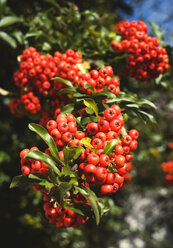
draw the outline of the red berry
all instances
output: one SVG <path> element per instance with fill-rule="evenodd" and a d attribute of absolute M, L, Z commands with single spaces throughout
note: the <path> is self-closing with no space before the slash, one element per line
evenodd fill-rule
<path fill-rule="evenodd" d="M 99 162 L 102 167 L 107 167 L 109 165 L 110 161 L 109 156 L 105 154 L 101 154 L 100 157 Z"/>
<path fill-rule="evenodd" d="M 98 123 L 92 122 L 90 123 L 88 123 L 87 126 L 88 132 L 92 134 L 96 134 L 98 131 Z"/>
<path fill-rule="evenodd" d="M 99 130 L 99 131 L 104 132 L 108 131 L 109 127 L 109 122 L 107 120 L 103 119 L 101 119 L 98 124 Z"/>
<path fill-rule="evenodd" d="M 139 136 L 139 132 L 135 129 L 133 129 L 129 131 L 129 135 L 133 138 L 131 139 L 135 139 L 136 140 Z"/>
<path fill-rule="evenodd" d="M 120 167 L 124 166 L 125 161 L 125 157 L 122 155 L 117 155 L 115 159 L 115 162 L 119 165 L 117 166 L 122 166 Z"/>
<path fill-rule="evenodd" d="M 100 189 L 100 193 L 104 195 L 111 194 L 113 191 L 113 185 L 107 184 L 103 184 L 105 185 L 101 185 Z"/>
<path fill-rule="evenodd" d="M 72 134 L 69 132 L 65 132 L 62 136 L 62 140 L 67 143 L 71 141 L 72 139 Z"/>
<path fill-rule="evenodd" d="M 105 181 L 107 176 L 107 169 L 103 167 L 97 167 L 96 172 L 96 178 L 100 181 Z"/>
<path fill-rule="evenodd" d="M 103 147 L 103 143 L 101 139 L 97 138 L 94 138 L 92 142 L 92 146 L 95 148 L 100 149 Z"/>
<path fill-rule="evenodd" d="M 106 182 L 104 183 L 109 184 L 113 184 L 115 181 L 115 174 L 111 172 L 108 172 L 106 179 Z"/>
<path fill-rule="evenodd" d="M 95 174 L 97 170 L 96 166 L 92 164 L 87 164 L 84 169 L 84 172 L 88 174 Z"/>
<path fill-rule="evenodd" d="M 96 154 L 92 153 L 88 155 L 87 158 L 88 163 L 95 165 L 97 165 L 99 162 L 99 156 Z"/>
<path fill-rule="evenodd" d="M 104 112 L 104 116 L 106 120 L 110 121 L 116 118 L 117 114 L 115 109 L 113 108 L 107 108 Z"/>

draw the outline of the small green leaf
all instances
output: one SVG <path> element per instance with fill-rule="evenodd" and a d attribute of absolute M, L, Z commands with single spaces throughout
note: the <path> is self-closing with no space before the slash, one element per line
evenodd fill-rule
<path fill-rule="evenodd" d="M 17 45 L 15 40 L 9 35 L 6 33 L 2 31 L 0 31 L 0 39 L 1 39 L 8 43 L 11 47 L 16 48 Z"/>
<path fill-rule="evenodd" d="M 105 147 L 103 153 L 109 155 L 112 153 L 118 143 L 120 143 L 120 140 L 118 139 L 114 139 L 110 140 L 110 141 Z"/>
<path fill-rule="evenodd" d="M 89 147 L 93 148 L 92 144 L 91 143 L 91 138 L 87 137 L 86 138 L 82 138 L 80 141 L 81 143 L 85 145 L 85 147 Z"/>
<path fill-rule="evenodd" d="M 137 102 L 140 106 L 141 107 L 147 106 L 153 108 L 153 109 L 157 109 L 156 105 L 150 101 L 146 99 L 139 99 Z"/>
<path fill-rule="evenodd" d="M 159 40 L 162 41 L 164 40 L 164 33 L 163 32 L 158 25 L 153 22 L 149 21 L 149 23 L 152 27 L 152 31 Z"/>
<path fill-rule="evenodd" d="M 62 163 L 62 160 L 60 159 L 57 147 L 52 137 L 51 137 L 46 129 L 40 125 L 34 123 L 30 123 L 29 125 L 29 129 L 34 132 L 36 133 L 43 139 L 50 149 L 50 151 L 52 155 L 58 162 Z"/>
<path fill-rule="evenodd" d="M 18 175 L 20 176 L 15 176 L 12 180 L 11 185 L 10 183 L 10 188 L 19 187 L 23 189 L 27 189 L 29 187 L 34 184 L 38 184 L 40 181 L 39 179 L 31 178 L 27 177 L 29 176 Z"/>
<path fill-rule="evenodd" d="M 84 64 L 80 63 L 78 63 L 77 66 L 78 68 L 82 73 L 83 74 L 87 73 L 88 71 L 85 66 Z"/>
<path fill-rule="evenodd" d="M 89 108 L 93 109 L 93 110 L 95 113 L 98 119 L 98 108 L 95 101 L 93 99 L 89 98 L 88 99 L 84 99 L 83 101 L 85 106 Z"/>
<path fill-rule="evenodd" d="M 55 77 L 50 80 L 54 80 L 59 81 L 70 87 L 74 87 L 72 83 L 68 80 L 64 79 L 60 77 Z"/>
<path fill-rule="evenodd" d="M 173 34 L 172 34 L 168 36 L 169 38 L 169 39 L 173 40 Z"/>
<path fill-rule="evenodd" d="M 86 112 L 89 114 L 93 114 L 94 113 L 93 109 L 92 109 L 88 107 L 86 107 Z"/>
<path fill-rule="evenodd" d="M 91 217 L 92 215 L 91 207 L 87 204 L 83 203 L 79 203 L 75 204 L 71 204 L 73 205 L 68 204 L 64 204 L 64 208 L 65 206 L 66 208 L 75 212 L 83 216 L 86 216 Z"/>
<path fill-rule="evenodd" d="M 98 198 L 93 191 L 85 187 L 82 188 L 76 187 L 81 194 L 85 197 L 87 201 L 89 201 L 90 204 L 92 209 L 93 209 L 94 214 L 95 216 L 97 226 L 98 225 L 100 221 L 100 215 L 98 202 Z"/>
<path fill-rule="evenodd" d="M 146 124 L 146 120 L 147 120 L 154 124 L 155 125 L 157 125 L 157 122 L 153 115 L 150 114 L 144 111 L 138 110 L 138 114 L 139 112 L 141 116 L 145 124 Z"/>
<path fill-rule="evenodd" d="M 80 155 L 81 153 L 84 149 L 83 147 L 68 147 L 66 146 L 63 150 L 65 164 L 66 162 L 67 164 L 71 161 L 73 161 L 77 159 Z"/>
<path fill-rule="evenodd" d="M 61 174 L 59 170 L 56 165 L 56 163 L 50 156 L 45 153 L 42 152 L 38 150 L 32 150 L 34 151 L 29 151 L 25 156 L 26 159 L 33 159 L 41 161 L 48 165 L 49 168 L 53 170 L 56 174 L 60 176 Z"/>
<path fill-rule="evenodd" d="M 64 105 L 61 110 L 61 113 L 69 114 L 73 112 L 74 110 L 74 104 L 66 104 L 68 105 Z"/>
<path fill-rule="evenodd" d="M 5 27 L 13 24 L 19 22 L 23 21 L 22 20 L 21 18 L 13 16 L 6 16 L 0 20 L 0 28 L 4 28 Z"/>
<path fill-rule="evenodd" d="M 67 182 L 62 182 L 56 189 L 54 193 L 55 193 L 55 195 L 57 202 L 61 204 L 63 202 L 65 194 L 72 188 L 72 185 Z"/>

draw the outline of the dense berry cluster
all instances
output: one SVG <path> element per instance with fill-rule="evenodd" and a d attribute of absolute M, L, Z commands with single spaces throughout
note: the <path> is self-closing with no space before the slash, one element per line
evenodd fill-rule
<path fill-rule="evenodd" d="M 86 73 L 82 74 L 79 80 L 79 87 L 81 91 L 81 92 L 89 94 L 91 94 L 91 89 L 87 88 L 86 86 L 87 84 L 93 87 L 94 92 L 101 92 L 105 89 L 111 90 L 115 95 L 118 95 L 120 92 L 120 90 L 118 86 L 120 85 L 120 81 L 119 81 L 118 77 L 112 77 L 113 75 L 113 70 L 111 66 L 107 66 L 103 68 L 102 67 L 99 71 L 95 70 L 92 70 L 88 73 Z"/>
<path fill-rule="evenodd" d="M 13 76 L 15 85 L 20 88 L 20 94 L 18 98 L 14 98 L 10 103 L 9 106 L 11 113 L 21 117 L 30 114 L 38 114 L 39 112 L 40 123 L 45 125 L 48 116 L 53 118 L 53 113 L 55 109 L 60 108 L 60 105 L 69 103 L 70 99 L 67 94 L 60 94 L 59 91 L 67 86 L 61 81 L 51 79 L 54 77 L 59 77 L 63 79 L 68 80 L 82 92 L 82 93 L 91 94 L 91 90 L 87 87 L 88 85 L 92 87 L 94 92 L 101 92 L 106 88 L 111 91 L 116 95 L 118 95 L 120 91 L 119 87 L 120 83 L 118 77 L 113 77 L 113 70 L 111 66 L 108 66 L 99 70 L 92 70 L 84 74 L 84 70 L 81 71 L 80 67 L 82 64 L 82 54 L 69 49 L 64 53 L 62 54 L 58 51 L 55 52 L 53 56 L 49 54 L 45 55 L 36 51 L 35 47 L 30 47 L 25 49 L 20 57 L 20 66 Z"/>
<path fill-rule="evenodd" d="M 82 63 L 82 56 L 80 52 L 75 52 L 71 49 L 68 50 L 63 54 L 57 51 L 53 56 L 49 54 L 45 55 L 36 51 L 35 47 L 30 47 L 27 49 L 25 49 L 20 57 L 20 65 L 19 69 L 15 72 L 13 76 L 15 85 L 20 88 L 20 96 L 14 99 L 10 102 L 9 107 L 12 113 L 18 116 L 24 116 L 30 113 L 34 114 L 39 113 L 43 116 L 46 108 L 47 112 L 52 111 L 58 107 L 60 107 L 61 101 L 65 104 L 69 102 L 68 96 L 65 94 L 59 94 L 58 91 L 63 88 L 66 87 L 64 83 L 56 80 L 52 80 L 53 77 L 58 76 L 65 79 L 69 79 L 73 83 L 77 82 L 81 74 L 81 73 L 77 66 L 78 63 Z M 43 99 L 43 106 L 40 106 L 41 99 Z"/>
<path fill-rule="evenodd" d="M 167 173 L 165 177 L 165 180 L 167 184 L 169 184 L 173 185 L 173 160 L 171 161 L 165 162 L 161 164 L 162 170 L 166 173 Z"/>
<path fill-rule="evenodd" d="M 44 208 L 46 218 L 48 219 L 51 224 L 55 223 L 58 228 L 65 227 L 77 227 L 85 223 L 88 219 L 88 217 L 87 216 L 83 216 L 65 207 L 60 206 L 55 199 L 50 197 L 50 195 L 47 195 L 42 192 L 44 203 L 43 210 Z M 78 195 L 73 195 L 72 199 L 70 196 L 69 196 L 73 203 L 80 203 L 87 202 L 81 194 L 76 194 Z"/>
<path fill-rule="evenodd" d="M 129 131 L 129 134 L 123 134 L 124 130 L 124 120 L 118 105 L 114 105 L 104 111 L 103 117 L 100 117 L 99 122 L 94 122 L 88 123 L 83 131 L 79 131 L 74 115 L 70 114 L 67 115 L 63 114 L 59 114 L 55 120 L 48 121 L 47 126 L 48 131 L 55 141 L 56 144 L 60 150 L 67 145 L 72 146 L 84 146 L 83 141 L 86 138 L 90 138 L 91 145 L 85 148 L 76 162 L 78 165 L 78 172 L 80 176 L 84 175 L 87 183 L 92 187 L 99 186 L 99 194 L 110 194 L 114 193 L 122 186 L 125 176 L 131 168 L 131 164 L 130 162 L 133 158 L 132 154 L 130 154 L 130 151 L 135 150 L 137 146 L 138 131 L 133 129 Z M 104 154 L 104 150 L 107 144 L 114 139 L 118 141 L 115 149 L 110 155 Z M 60 151 L 61 159 L 63 159 L 63 152 Z"/>
<path fill-rule="evenodd" d="M 150 81 L 154 78 L 158 77 L 161 74 L 165 73 L 169 68 L 169 61 L 166 49 L 161 47 L 159 41 L 156 37 L 152 37 L 147 34 L 148 28 L 144 22 L 140 20 L 139 22 L 134 21 L 128 22 L 130 21 L 123 21 L 117 24 L 116 31 L 122 35 L 122 42 L 112 41 L 111 46 L 119 53 L 125 53 L 132 54 L 126 58 L 127 65 L 126 67 L 126 71 L 129 72 L 130 76 L 137 79 L 144 81 Z"/>
<path fill-rule="evenodd" d="M 49 169 L 47 165 L 44 163 L 40 161 L 33 159 L 26 159 L 24 158 L 25 156 L 29 151 L 38 150 L 38 148 L 36 147 L 32 147 L 31 149 L 27 149 L 27 148 L 23 150 L 20 152 L 21 164 L 21 170 L 24 176 L 28 175 L 32 173 L 39 173 L 46 176 L 48 175 L 48 169 Z"/>
<path fill-rule="evenodd" d="M 49 120 L 46 125 L 48 131 L 54 140 L 58 148 L 60 159 L 64 161 L 63 147 L 75 147 L 79 146 L 83 147 L 83 150 L 79 156 L 74 162 L 76 171 L 78 176 L 78 181 L 94 191 L 98 196 L 114 194 L 123 184 L 125 178 L 129 179 L 129 172 L 132 167 L 131 162 L 134 156 L 129 152 L 137 148 L 137 139 L 139 135 L 138 131 L 134 129 L 131 130 L 127 133 L 124 127 L 124 121 L 119 105 L 113 105 L 109 108 L 105 109 L 102 116 L 99 116 L 98 122 L 89 122 L 81 131 L 74 114 L 66 114 L 57 112 L 56 119 L 54 120 Z M 87 218 L 73 212 L 59 205 L 55 200 L 53 196 L 53 192 L 47 192 L 41 189 L 45 201 L 44 208 L 46 216 L 49 220 L 50 223 L 56 223 L 56 227 L 66 227 L 71 226 L 76 227 L 85 222 Z M 29 149 L 25 149 L 20 153 L 21 161 L 21 169 L 24 176 L 37 172 L 45 176 L 48 176 L 48 166 L 42 162 L 37 160 L 24 158 Z M 77 195 L 73 196 L 73 192 L 69 192 L 69 196 L 71 201 L 75 202 Z M 78 202 L 87 202 L 82 196 L 78 195 Z M 113 148 L 109 147 L 111 141 L 115 142 Z M 51 155 L 48 147 L 45 151 L 46 154 Z M 59 169 L 62 170 L 63 166 L 62 164 L 58 164 Z M 33 146 L 30 150 L 37 150 L 39 149 Z"/>

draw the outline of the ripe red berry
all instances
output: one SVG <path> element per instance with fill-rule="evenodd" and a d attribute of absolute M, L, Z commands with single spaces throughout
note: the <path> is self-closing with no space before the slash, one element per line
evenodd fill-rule
<path fill-rule="evenodd" d="M 116 154 L 118 155 L 122 155 L 124 152 L 124 148 L 120 145 L 118 144 L 115 149 Z"/>
<path fill-rule="evenodd" d="M 88 132 L 92 134 L 96 134 L 98 131 L 98 123 L 92 122 L 90 123 L 88 123 L 87 126 Z"/>
<path fill-rule="evenodd" d="M 113 184 L 115 181 L 115 174 L 111 172 L 108 172 L 105 183 L 108 184 Z"/>
<path fill-rule="evenodd" d="M 102 167 L 97 167 L 96 174 L 96 178 L 100 181 L 105 181 L 107 176 L 107 172 L 108 173 L 106 168 Z"/>
<path fill-rule="evenodd" d="M 77 130 L 77 126 L 75 122 L 69 122 L 68 125 L 68 131 L 72 133 L 75 133 Z"/>
<path fill-rule="evenodd" d="M 117 114 L 115 109 L 113 108 L 107 108 L 104 112 L 104 116 L 106 120 L 110 121 L 116 118 Z"/>
<path fill-rule="evenodd" d="M 75 138 L 81 140 L 83 138 L 85 138 L 85 132 L 81 131 L 76 131 L 75 134 Z"/>
<path fill-rule="evenodd" d="M 109 184 L 103 184 L 105 185 L 101 185 L 100 189 L 100 193 L 104 195 L 111 194 L 113 191 L 113 185 Z"/>
<path fill-rule="evenodd" d="M 87 164 L 84 169 L 84 172 L 88 174 L 95 174 L 97 170 L 96 166 L 92 164 Z"/>
<path fill-rule="evenodd" d="M 88 155 L 87 158 L 88 163 L 95 165 L 97 165 L 99 162 L 99 156 L 96 154 L 92 153 Z"/>
<path fill-rule="evenodd" d="M 117 173 L 115 173 L 115 182 L 120 185 L 121 184 L 124 182 L 124 177 L 123 177 Z"/>
<path fill-rule="evenodd" d="M 119 186 L 116 182 L 115 184 L 114 182 L 113 187 L 112 193 L 118 192 L 117 191 L 119 188 Z"/>
<path fill-rule="evenodd" d="M 109 122 L 107 120 L 103 119 L 101 119 L 98 124 L 99 130 L 99 131 L 103 132 L 107 132 L 109 128 Z"/>
<path fill-rule="evenodd" d="M 122 126 L 121 121 L 117 119 L 115 119 L 110 122 L 110 126 L 111 130 L 115 131 L 116 132 L 120 130 Z"/>
<path fill-rule="evenodd" d="M 109 165 L 110 161 L 109 156 L 105 154 L 101 154 L 100 157 L 99 161 L 100 165 L 100 166 L 105 167 L 107 167 Z"/>
<path fill-rule="evenodd" d="M 67 143 L 71 141 L 72 139 L 72 134 L 71 133 L 67 131 L 68 132 L 65 132 L 62 136 L 62 140 Z"/>
<path fill-rule="evenodd" d="M 119 165 L 117 166 L 122 166 L 120 167 L 124 166 L 125 161 L 125 157 L 122 155 L 117 155 L 115 159 L 115 162 Z"/>
<path fill-rule="evenodd" d="M 92 142 L 92 146 L 95 148 L 100 149 L 103 147 L 103 143 L 101 139 L 97 138 L 94 138 Z"/>
<path fill-rule="evenodd" d="M 49 131 L 50 131 L 56 128 L 57 126 L 57 125 L 56 121 L 52 120 L 51 120 L 49 121 L 48 121 L 46 126 L 48 130 Z"/>
<path fill-rule="evenodd" d="M 29 149 L 25 149 L 21 151 L 20 154 L 20 158 L 23 159 L 24 159 L 25 155 L 29 152 Z"/>
<path fill-rule="evenodd" d="M 139 132 L 135 129 L 133 129 L 129 131 L 129 135 L 133 138 L 131 139 L 135 139 L 136 140 L 139 136 Z"/>

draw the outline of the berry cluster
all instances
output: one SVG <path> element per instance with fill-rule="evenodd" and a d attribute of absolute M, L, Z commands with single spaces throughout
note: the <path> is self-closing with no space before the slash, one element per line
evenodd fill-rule
<path fill-rule="evenodd" d="M 54 53 L 54 59 L 55 59 L 58 70 L 58 74 L 61 78 L 70 80 L 72 84 L 74 84 L 78 82 L 80 77 L 82 74 L 77 65 L 82 63 L 82 54 L 79 52 L 75 52 L 71 49 L 69 49 L 63 54 L 62 54 L 59 52 L 58 51 Z"/>
<path fill-rule="evenodd" d="M 131 168 L 131 163 L 128 163 L 134 158 L 130 152 L 131 150 L 135 150 L 137 146 L 138 131 L 133 129 L 129 131 L 129 134 L 122 134 L 122 126 L 124 132 L 124 121 L 119 105 L 113 105 L 104 111 L 104 116 L 100 118 L 98 123 L 94 122 L 88 123 L 83 131 L 79 131 L 73 114 L 59 114 L 55 120 L 48 121 L 47 126 L 48 131 L 55 141 L 56 144 L 60 150 L 67 145 L 72 146 L 83 146 L 83 139 L 87 137 L 91 139 L 91 146 L 87 147 L 81 154 L 77 162 L 78 166 L 78 171 L 80 176 L 84 175 L 87 183 L 92 187 L 99 186 L 99 194 L 110 194 L 114 193 L 123 185 L 124 177 Z M 104 149 L 106 146 L 112 139 L 117 139 L 117 144 L 115 149 L 110 155 L 104 154 Z M 61 158 L 63 161 L 63 152 L 60 151 Z"/>
<path fill-rule="evenodd" d="M 26 148 L 27 149 L 25 149 L 20 152 L 21 164 L 21 170 L 24 176 L 34 173 L 39 173 L 43 175 L 48 176 L 48 169 L 49 169 L 47 165 L 44 163 L 40 161 L 33 159 L 25 159 L 25 155 L 30 151 L 37 150 L 39 149 L 36 147 L 32 147 L 30 150 Z"/>
<path fill-rule="evenodd" d="M 172 161 L 164 162 L 161 164 L 162 170 L 166 173 L 167 173 L 165 177 L 165 180 L 167 184 L 173 185 L 173 159 Z"/>
<path fill-rule="evenodd" d="M 87 84 L 88 84 L 93 87 L 94 92 L 101 92 L 105 89 L 111 90 L 115 95 L 118 95 L 120 92 L 120 90 L 118 86 L 120 85 L 120 81 L 119 81 L 118 77 L 112 77 L 113 75 L 113 70 L 111 66 L 107 66 L 103 68 L 102 67 L 99 71 L 95 70 L 92 70 L 88 73 L 86 73 L 82 74 L 79 80 L 79 85 L 78 85 L 81 91 L 81 92 L 86 93 L 90 95 L 91 93 L 91 89 L 87 88 L 85 88 Z"/>
<path fill-rule="evenodd" d="M 74 147 L 81 146 L 84 148 L 79 157 L 73 161 L 78 177 L 78 182 L 93 190 L 98 196 L 105 195 L 109 195 L 115 193 L 123 185 L 124 179 L 129 177 L 129 172 L 132 167 L 131 162 L 134 156 L 129 152 L 137 148 L 137 139 L 139 134 L 137 130 L 133 129 L 127 133 L 124 127 L 124 120 L 119 105 L 113 105 L 104 111 L 102 117 L 99 116 L 98 122 L 89 122 L 81 131 L 74 115 L 61 113 L 57 110 L 56 120 L 49 120 L 46 125 L 48 131 L 54 140 L 58 148 L 60 159 L 64 161 L 63 147 Z M 48 218 L 50 223 L 56 223 L 56 227 L 76 227 L 85 222 L 88 218 L 73 212 L 60 205 L 55 199 L 52 191 L 47 192 L 45 189 L 36 188 L 35 189 L 39 189 L 44 196 L 44 208 L 46 217 Z M 36 172 L 48 177 L 48 166 L 37 160 L 24 158 L 29 149 L 25 149 L 20 153 L 21 161 L 21 169 L 24 176 Z M 69 191 L 68 199 L 74 203 L 78 200 L 78 202 L 83 203 L 87 201 L 79 194 L 78 196 Z M 114 140 L 115 144 L 108 153 L 107 148 L 112 140 Z M 51 155 L 48 147 L 45 151 L 46 154 Z M 59 169 L 62 170 L 62 164 L 58 164 Z M 38 150 L 38 148 L 33 147 L 29 150 Z M 85 143 L 86 138 L 90 143 Z"/>
<path fill-rule="evenodd" d="M 156 37 L 152 37 L 147 34 L 148 28 L 144 22 L 140 20 L 139 22 L 134 21 L 128 22 L 130 21 L 123 21 L 119 23 L 116 28 L 117 32 L 122 35 L 122 42 L 112 41 L 111 43 L 111 47 L 119 53 L 127 53 L 131 55 L 126 58 L 127 65 L 126 67 L 126 71 L 129 72 L 130 76 L 137 79 L 144 81 L 148 80 L 149 81 L 157 77 L 161 74 L 165 73 L 169 68 L 169 61 L 166 49 L 161 47 L 159 41 Z"/>
<path fill-rule="evenodd" d="M 88 219 L 88 217 L 84 216 L 81 215 L 65 207 L 60 206 L 54 198 L 49 195 L 42 193 L 43 195 L 44 204 L 43 209 L 44 209 L 46 218 L 48 219 L 51 224 L 55 223 L 58 228 L 67 227 L 77 227 L 85 223 Z M 73 198 L 70 199 L 74 202 L 72 203 L 82 203 L 86 201 L 82 195 L 78 193 L 77 195 L 73 195 Z"/>
<path fill-rule="evenodd" d="M 18 116 L 23 116 L 28 115 L 28 113 L 36 114 L 39 113 L 44 116 L 45 109 L 51 112 L 58 107 L 60 107 L 60 103 L 62 102 L 66 105 L 69 101 L 67 94 L 59 94 L 58 91 L 63 88 L 66 87 L 64 83 L 56 80 L 52 80 L 53 77 L 58 76 L 62 78 L 71 80 L 72 84 L 78 81 L 81 73 L 77 66 L 78 63 L 82 63 L 82 56 L 80 52 L 75 52 L 71 49 L 68 50 L 63 54 L 57 51 L 53 56 L 49 54 L 45 55 L 36 51 L 35 47 L 30 47 L 27 49 L 25 49 L 20 57 L 20 65 L 19 69 L 15 72 L 13 76 L 15 85 L 20 88 L 21 93 L 19 97 L 12 100 L 9 105 L 12 114 L 16 114 Z M 44 98 L 43 104 L 47 106 L 40 106 L 41 98 Z"/>
<path fill-rule="evenodd" d="M 55 109 L 60 108 L 61 103 L 66 104 L 70 102 L 70 100 L 67 94 L 60 94 L 59 91 L 67 86 L 63 82 L 56 80 L 52 80 L 53 77 L 57 76 L 63 79 L 70 80 L 70 82 L 78 88 L 82 93 L 91 94 L 91 90 L 85 85 L 89 85 L 93 87 L 93 91 L 98 92 L 102 92 L 106 88 L 111 91 L 116 95 L 118 95 L 120 91 L 119 87 L 120 83 L 118 77 L 113 77 L 113 70 L 111 66 L 108 66 L 99 70 L 92 70 L 88 73 L 84 73 L 79 69 L 82 64 L 82 56 L 80 52 L 76 52 L 71 49 L 62 54 L 58 51 L 55 52 L 53 57 L 51 54 L 44 55 L 36 51 L 35 47 L 30 47 L 25 49 L 20 57 L 20 68 L 15 72 L 13 76 L 16 86 L 20 87 L 21 92 L 19 97 L 12 100 L 9 105 L 12 114 L 16 114 L 18 116 L 25 116 L 30 113 L 35 114 L 39 113 L 40 123 L 45 124 L 44 118 L 47 121 L 46 115 L 53 117 L 52 113 L 53 113 Z M 43 104 L 40 105 L 41 101 Z"/>

